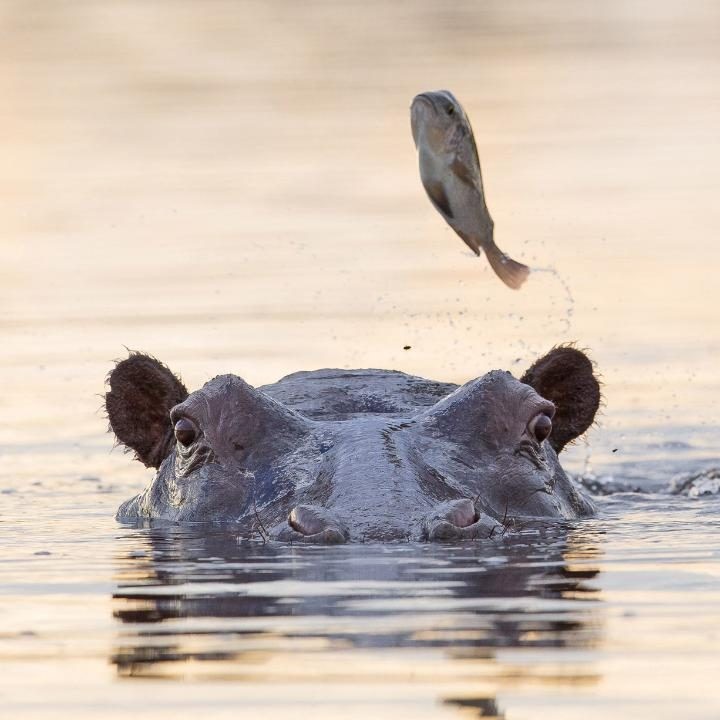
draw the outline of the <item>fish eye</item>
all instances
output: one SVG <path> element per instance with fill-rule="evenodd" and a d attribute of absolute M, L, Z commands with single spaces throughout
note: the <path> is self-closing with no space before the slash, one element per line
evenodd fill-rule
<path fill-rule="evenodd" d="M 453 115 L 455 111 L 454 106 L 451 104 L 450 104 L 446 106 L 446 111 L 449 116 Z"/>
<path fill-rule="evenodd" d="M 531 435 L 540 443 L 547 439 L 551 433 L 552 429 L 552 421 L 549 415 L 543 412 L 535 416 L 528 425 Z"/>
<path fill-rule="evenodd" d="M 181 418 L 174 424 L 174 433 L 177 440 L 182 446 L 187 447 L 193 443 L 197 437 L 197 429 L 193 423 L 187 418 Z"/>

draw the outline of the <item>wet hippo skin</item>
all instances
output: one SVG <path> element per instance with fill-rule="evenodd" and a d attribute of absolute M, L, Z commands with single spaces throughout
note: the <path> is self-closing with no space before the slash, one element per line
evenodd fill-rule
<path fill-rule="evenodd" d="M 118 363 L 109 375 L 106 408 L 113 433 L 144 465 L 158 469 L 147 489 L 121 506 L 116 517 L 123 522 L 147 521 L 235 523 L 240 533 L 258 533 L 266 539 L 331 543 L 350 541 L 415 539 L 444 540 L 490 537 L 520 518 L 574 518 L 593 514 L 592 503 L 563 471 L 557 455 L 592 424 L 600 401 L 599 385 L 587 355 L 572 347 L 557 347 L 540 359 L 518 380 L 506 371 L 494 370 L 459 387 L 387 370 L 321 370 L 291 374 L 276 383 L 255 389 L 236 375 L 219 375 L 191 394 L 167 367 L 148 355 L 134 353 Z"/>

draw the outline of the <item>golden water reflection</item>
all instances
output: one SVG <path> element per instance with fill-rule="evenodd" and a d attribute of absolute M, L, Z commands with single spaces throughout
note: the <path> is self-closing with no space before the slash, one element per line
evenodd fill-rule
<path fill-rule="evenodd" d="M 463 382 L 497 366 L 520 373 L 551 345 L 572 340 L 589 349 L 604 380 L 605 409 L 588 442 L 565 453 L 565 467 L 621 475 L 646 488 L 666 488 L 672 474 L 717 458 L 720 334 L 717 269 L 720 264 L 720 5 L 712 0 L 485 0 L 395 2 L 127 0 L 0 0 L 0 378 L 0 642 L 0 698 L 8 718 L 146 717 L 158 720 L 202 713 L 237 720 L 239 687 L 244 711 L 286 719 L 298 707 L 316 709 L 316 716 L 392 720 L 506 714 L 519 718 L 716 718 L 720 704 L 716 683 L 718 507 L 686 498 L 611 499 L 607 544 L 570 530 L 565 540 L 477 549 L 368 548 L 280 553 L 181 535 L 119 531 L 112 520 L 117 504 L 141 490 L 148 473 L 111 447 L 100 408 L 103 377 L 125 346 L 151 352 L 177 370 L 193 390 L 218 373 L 235 372 L 257 386 L 297 370 L 321 367 L 389 367 L 441 380 Z M 551 273 L 536 273 L 521 293 L 511 293 L 465 251 L 428 202 L 419 183 L 407 107 L 418 90 L 452 88 L 471 115 L 499 246 L 535 267 L 554 267 L 571 291 L 572 300 Z M 127 679 L 150 677 L 201 678 L 200 684 Z"/>
<path fill-rule="evenodd" d="M 229 679 L 248 684 L 322 683 L 326 688 L 350 682 L 370 689 L 388 684 L 399 687 L 408 682 L 429 688 L 446 706 L 502 714 L 495 704 L 497 690 L 516 685 L 593 686 L 599 678 L 591 652 L 603 642 L 603 606 L 598 589 L 601 536 L 576 529 L 540 528 L 496 542 L 462 545 L 365 545 L 336 548 L 278 547 L 240 541 L 231 533 L 215 532 L 209 535 L 175 528 L 138 532 L 117 558 L 117 588 L 113 596 L 113 615 L 120 624 L 111 659 L 120 677 L 217 679 Z"/>

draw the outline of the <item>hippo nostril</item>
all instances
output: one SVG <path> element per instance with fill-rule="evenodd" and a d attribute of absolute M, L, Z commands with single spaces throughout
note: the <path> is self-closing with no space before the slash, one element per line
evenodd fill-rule
<path fill-rule="evenodd" d="M 326 513 L 320 508 L 309 505 L 299 505 L 292 510 L 288 517 L 288 524 L 295 530 L 305 535 L 313 535 L 318 533 L 327 527 Z"/>
<path fill-rule="evenodd" d="M 488 516 L 483 515 L 476 510 L 474 501 L 468 498 L 443 502 L 427 515 L 423 522 L 422 535 L 429 540 L 445 540 L 483 538 L 491 537 L 499 522 Z"/>
<path fill-rule="evenodd" d="M 341 543 L 347 541 L 348 533 L 341 522 L 327 509 L 312 505 L 297 505 L 290 513 L 288 517 L 288 525 L 292 530 L 310 540 L 322 543 Z"/>
<path fill-rule="evenodd" d="M 181 418 L 175 423 L 174 430 L 175 436 L 177 440 L 182 446 L 187 447 L 193 443 L 197 436 L 197 430 L 193 423 L 186 418 Z"/>
<path fill-rule="evenodd" d="M 536 438 L 538 442 L 542 442 L 550 436 L 552 429 L 552 421 L 548 414 L 540 413 L 530 423 L 529 428 L 533 436 Z"/>

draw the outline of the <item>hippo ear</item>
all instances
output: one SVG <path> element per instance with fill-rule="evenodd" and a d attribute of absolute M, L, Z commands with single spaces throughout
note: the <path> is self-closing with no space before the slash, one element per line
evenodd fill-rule
<path fill-rule="evenodd" d="M 593 364 L 584 353 L 572 347 L 562 346 L 554 349 L 534 363 L 524 374 L 520 381 L 533 387 L 538 394 L 554 403 L 556 411 L 552 424 L 552 430 L 549 441 L 558 454 L 567 444 L 581 435 L 591 426 L 600 403 L 600 385 L 593 372 Z"/>
<path fill-rule="evenodd" d="M 105 406 L 111 428 L 119 442 L 135 452 L 136 457 L 147 467 L 159 467 L 172 448 L 174 439 L 169 413 L 173 407 L 188 398 L 188 392 L 183 384 L 167 367 L 151 356 L 139 353 L 131 353 L 127 359 L 118 362 L 107 378 L 109 390 L 105 396 Z"/>

